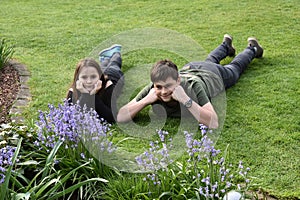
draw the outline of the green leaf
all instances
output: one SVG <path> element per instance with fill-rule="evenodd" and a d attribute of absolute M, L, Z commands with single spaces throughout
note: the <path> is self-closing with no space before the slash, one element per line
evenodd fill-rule
<path fill-rule="evenodd" d="M 31 195 L 28 191 L 27 193 L 18 193 L 14 198 L 14 200 L 29 200 Z"/>
<path fill-rule="evenodd" d="M 14 49 L 6 44 L 5 39 L 2 39 L 0 43 L 0 69 L 1 69 L 5 66 L 8 61 L 9 60 L 10 60 L 14 53 Z"/>
<path fill-rule="evenodd" d="M 37 161 L 33 160 L 30 160 L 20 163 L 15 164 L 18 166 L 27 165 L 36 165 L 39 163 Z"/>
<path fill-rule="evenodd" d="M 56 154 L 59 148 L 62 144 L 63 143 L 62 141 L 58 141 L 55 145 L 54 147 L 51 151 L 49 155 L 46 160 L 45 166 L 44 170 L 45 169 L 42 175 L 42 179 L 44 179 L 47 175 L 49 173 L 49 169 Z"/>
<path fill-rule="evenodd" d="M 30 183 L 29 182 L 27 178 L 21 174 L 19 173 L 15 173 L 16 175 L 11 176 L 12 185 L 17 187 L 18 188 L 24 188 L 24 185 L 20 182 L 19 178 L 20 179 L 26 184 Z M 19 179 L 15 178 L 18 177 Z M 12 189 L 14 188 L 13 186 Z"/>
<path fill-rule="evenodd" d="M 71 192 L 88 183 L 96 181 L 104 182 L 108 182 L 107 180 L 100 178 L 92 178 L 87 180 L 86 180 L 78 183 L 62 191 L 57 193 L 51 197 L 47 198 L 47 200 L 54 200 L 67 194 Z"/>
<path fill-rule="evenodd" d="M 54 183 L 56 183 L 60 181 L 58 180 L 60 179 L 57 178 L 53 179 L 48 182 L 43 186 L 42 185 L 41 189 L 38 190 L 36 194 L 36 198 L 37 198 L 50 186 Z"/>
<path fill-rule="evenodd" d="M 164 192 L 159 196 L 159 200 L 160 199 L 165 196 L 172 196 L 172 192 Z"/>

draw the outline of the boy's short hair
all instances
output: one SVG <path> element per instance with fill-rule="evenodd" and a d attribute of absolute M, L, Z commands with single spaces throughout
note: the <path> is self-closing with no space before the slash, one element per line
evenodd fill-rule
<path fill-rule="evenodd" d="M 152 68 L 151 70 L 150 77 L 152 82 L 164 81 L 168 78 L 170 77 L 175 80 L 177 80 L 179 75 L 177 66 L 172 61 L 165 59 L 166 60 L 161 60 L 156 63 Z"/>

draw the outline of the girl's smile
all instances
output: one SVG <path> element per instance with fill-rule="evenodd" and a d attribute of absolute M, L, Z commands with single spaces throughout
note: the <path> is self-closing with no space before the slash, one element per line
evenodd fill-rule
<path fill-rule="evenodd" d="M 87 89 L 89 92 L 93 90 L 97 82 L 100 78 L 97 71 L 94 67 L 83 67 L 79 73 L 78 80 L 82 82 L 83 83 L 83 87 Z"/>

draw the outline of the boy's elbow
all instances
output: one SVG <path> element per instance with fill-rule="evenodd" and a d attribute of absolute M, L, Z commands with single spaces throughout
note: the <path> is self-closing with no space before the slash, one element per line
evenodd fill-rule
<path fill-rule="evenodd" d="M 218 121 L 214 122 L 210 123 L 210 124 L 209 128 L 212 129 L 216 129 L 220 126 L 219 125 Z"/>
<path fill-rule="evenodd" d="M 217 115 L 214 115 L 214 117 L 212 117 L 209 124 L 209 128 L 212 129 L 217 129 L 219 126 L 218 118 Z"/>
<path fill-rule="evenodd" d="M 117 120 L 116 121 L 120 123 L 126 122 L 124 118 L 123 118 L 121 114 L 118 114 L 117 116 Z"/>
<path fill-rule="evenodd" d="M 131 118 L 132 117 L 128 116 L 128 114 L 121 111 L 121 113 L 120 111 L 117 115 L 117 122 L 122 123 L 123 123 L 127 122 L 131 120 Z"/>
<path fill-rule="evenodd" d="M 218 122 L 213 122 L 211 121 L 207 123 L 203 123 L 202 121 L 198 121 L 199 124 L 204 124 L 204 125 L 208 127 L 206 128 L 213 129 L 217 129 L 219 126 Z"/>
<path fill-rule="evenodd" d="M 212 115 L 214 116 L 211 116 L 205 120 L 204 121 L 200 120 L 199 121 L 200 124 L 204 124 L 206 126 L 210 129 L 217 129 L 219 126 L 218 118 L 217 115 Z"/>

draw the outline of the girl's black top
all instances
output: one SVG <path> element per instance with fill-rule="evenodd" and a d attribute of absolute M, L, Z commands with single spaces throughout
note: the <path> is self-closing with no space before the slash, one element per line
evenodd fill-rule
<path fill-rule="evenodd" d="M 69 90 L 67 97 L 69 104 L 73 103 L 73 104 L 78 102 L 79 100 L 79 104 L 82 108 L 85 104 L 86 105 L 88 109 L 93 108 L 95 109 L 99 116 L 99 118 L 103 118 L 106 121 L 110 123 L 114 123 L 115 122 L 114 113 L 112 108 L 116 108 L 116 102 L 115 98 L 113 98 L 114 85 L 112 84 L 106 88 L 105 87 L 108 80 L 104 79 L 100 79 L 102 80 L 102 86 L 100 90 L 94 95 L 91 95 L 87 93 L 80 93 L 77 89 L 78 96 L 78 100 L 74 100 L 73 92 Z"/>

